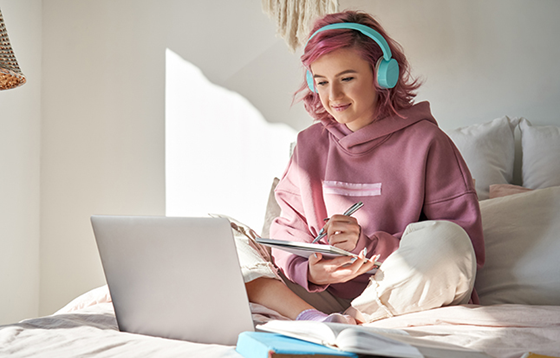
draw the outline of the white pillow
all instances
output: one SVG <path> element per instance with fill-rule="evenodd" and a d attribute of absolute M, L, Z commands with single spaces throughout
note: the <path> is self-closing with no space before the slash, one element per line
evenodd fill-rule
<path fill-rule="evenodd" d="M 468 166 L 475 181 L 475 185 L 479 200 L 489 199 L 489 186 L 492 184 L 512 184 L 515 150 L 514 130 L 520 119 L 511 119 L 505 116 L 487 123 L 477 124 L 456 129 L 447 133 L 458 148 Z"/>
<path fill-rule="evenodd" d="M 475 286 L 482 305 L 506 303 L 540 305 L 560 305 L 560 187 L 552 187 L 509 196 L 487 200 L 480 202 L 486 250 L 486 262 L 477 274 Z"/>
<path fill-rule="evenodd" d="M 519 126 L 521 132 L 522 154 L 522 170 L 523 186 L 532 189 L 543 188 L 560 185 L 560 127 L 552 126 L 532 126 L 528 120 L 522 119 Z"/>

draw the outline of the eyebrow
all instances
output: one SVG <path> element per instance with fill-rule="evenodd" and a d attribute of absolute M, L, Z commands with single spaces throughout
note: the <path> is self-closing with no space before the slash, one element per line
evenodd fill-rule
<path fill-rule="evenodd" d="M 335 75 L 335 77 L 338 77 L 346 74 L 353 73 L 358 73 L 358 71 L 350 69 L 343 71 Z M 317 78 L 320 77 L 324 78 L 327 77 L 319 74 L 315 74 L 313 77 L 313 78 Z"/>

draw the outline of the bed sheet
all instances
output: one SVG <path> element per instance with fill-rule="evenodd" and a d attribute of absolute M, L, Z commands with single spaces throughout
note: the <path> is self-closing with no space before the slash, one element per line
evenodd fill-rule
<path fill-rule="evenodd" d="M 54 314 L 49 316 L 25 320 L 15 324 L 0 326 L 0 356 L 21 357 L 112 357 L 208 357 L 241 358 L 233 346 L 201 344 L 119 332 L 108 290 L 105 286 L 82 295 Z M 489 306 L 466 305 L 442 308 L 390 318 L 369 324 L 376 327 L 404 329 L 412 335 L 432 340 L 450 343 L 483 351 L 496 358 L 517 358 L 529 351 L 560 357 L 560 306 L 534 306 L 509 304 Z M 250 304 L 256 324 L 272 319 L 287 319 L 262 306 Z"/>
<path fill-rule="evenodd" d="M 15 358 L 32 357 L 55 357 L 60 358 L 91 357 L 109 358 L 116 357 L 152 357 L 173 358 L 177 357 L 242 358 L 235 350 L 234 346 L 203 344 L 121 332 L 118 329 L 113 307 L 107 286 L 102 286 L 80 296 L 52 315 L 48 316 L 24 320 L 18 323 L 0 326 L 0 357 L 10 356 Z M 255 323 L 263 323 L 271 319 L 288 319 L 263 306 L 250 304 Z M 215 324 L 228 324 L 221 321 Z"/>
<path fill-rule="evenodd" d="M 234 347 L 228 346 L 201 344 L 119 332 L 111 303 L 100 303 L 95 305 L 78 310 L 72 313 L 58 313 L 51 316 L 25 320 L 19 323 L 0 327 L 0 356 L 19 357 L 56 357 L 60 358 L 81 357 L 192 357 L 211 357 L 240 358 Z"/>
<path fill-rule="evenodd" d="M 528 352 L 560 357 L 560 306 L 537 306 L 514 304 L 502 304 L 489 306 L 467 305 L 445 307 L 396 317 L 367 324 L 376 327 L 403 329 L 413 335 L 436 341 L 446 342 L 485 352 L 490 355 L 497 358 L 517 358 Z"/>

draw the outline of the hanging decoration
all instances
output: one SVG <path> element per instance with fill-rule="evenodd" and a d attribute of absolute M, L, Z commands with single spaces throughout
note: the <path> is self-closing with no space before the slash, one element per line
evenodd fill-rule
<path fill-rule="evenodd" d="M 314 21 L 317 18 L 330 13 L 338 12 L 338 0 L 262 0 L 262 5 L 263 11 L 277 23 L 277 32 L 286 42 L 291 51 L 293 52 L 306 41 Z"/>

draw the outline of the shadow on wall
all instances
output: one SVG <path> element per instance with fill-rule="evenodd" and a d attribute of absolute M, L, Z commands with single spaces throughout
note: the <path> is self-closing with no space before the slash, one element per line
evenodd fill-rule
<path fill-rule="evenodd" d="M 244 222 L 259 231 L 262 226 L 268 194 L 274 177 L 281 176 L 288 162 L 290 144 L 295 140 L 297 132 L 287 125 L 268 123 L 257 109 L 241 95 L 211 83 L 198 68 L 169 49 L 166 49 L 166 101 L 165 105 L 166 137 L 166 216 L 205 216 L 209 213 L 224 214 Z"/>

